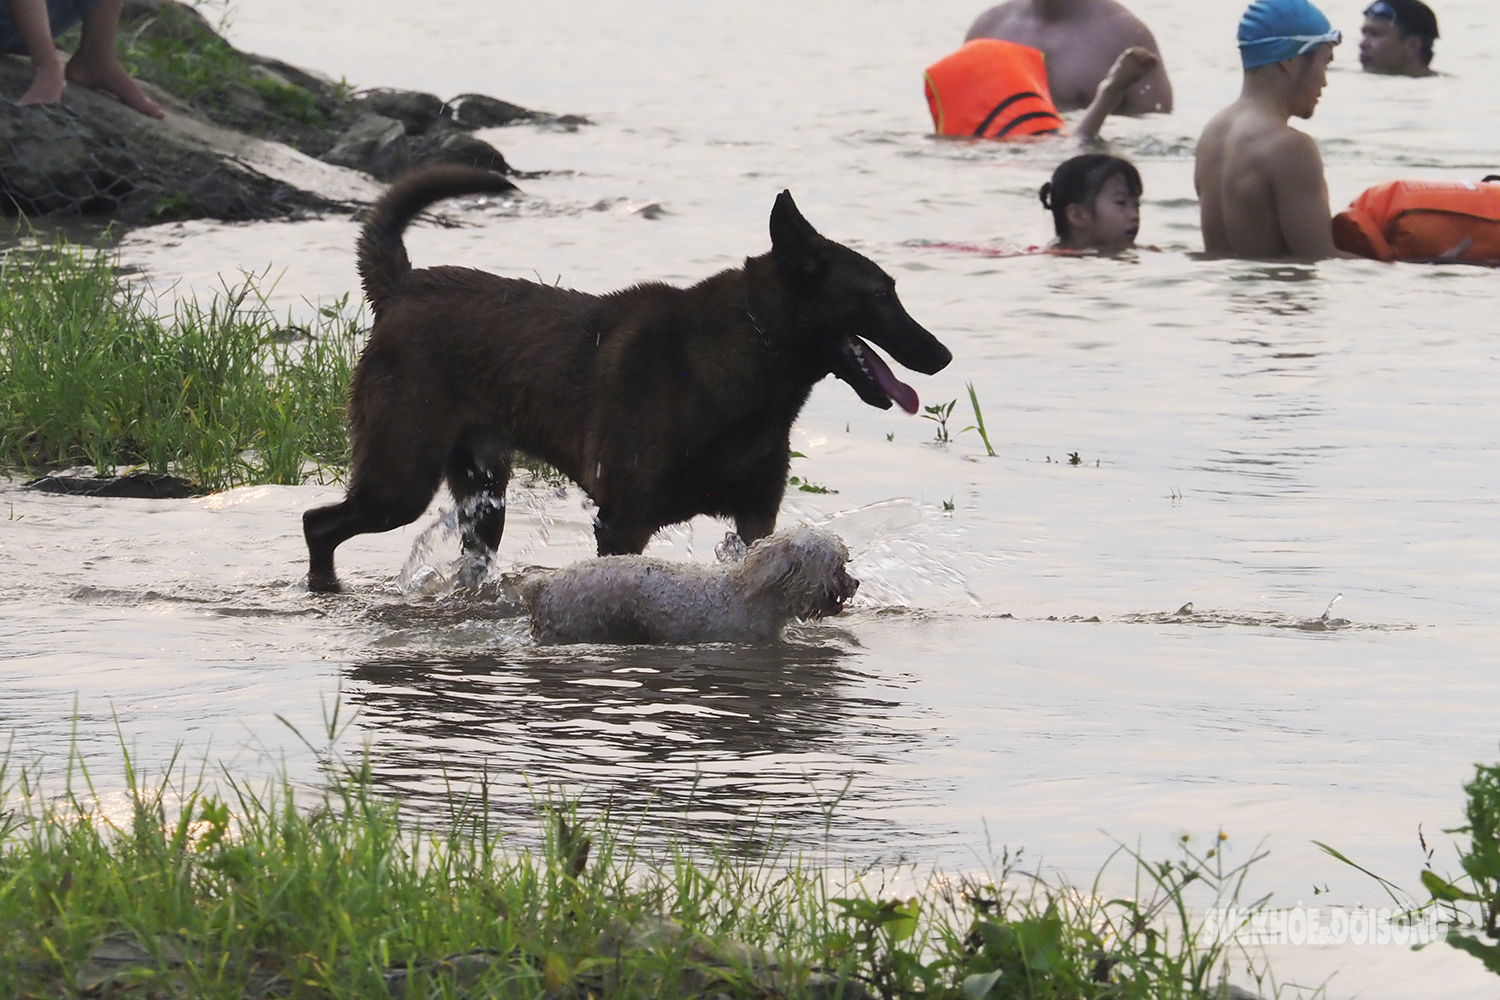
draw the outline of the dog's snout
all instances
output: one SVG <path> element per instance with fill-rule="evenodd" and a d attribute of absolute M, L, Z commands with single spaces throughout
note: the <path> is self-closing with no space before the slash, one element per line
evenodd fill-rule
<path fill-rule="evenodd" d="M 860 581 L 840 568 L 837 574 L 836 581 L 838 588 L 838 598 L 840 603 L 850 600 L 856 593 L 860 585 Z"/>

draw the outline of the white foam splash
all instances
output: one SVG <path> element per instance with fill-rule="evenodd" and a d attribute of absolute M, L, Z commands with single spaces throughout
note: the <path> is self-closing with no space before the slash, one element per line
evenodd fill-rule
<path fill-rule="evenodd" d="M 936 507 L 901 498 L 893 498 L 835 514 L 820 521 L 816 517 L 803 518 L 838 533 L 851 551 L 851 568 L 862 584 L 854 602 L 864 606 L 910 607 L 914 605 L 947 605 L 956 601 L 978 606 L 981 602 L 958 563 L 958 554 L 965 552 L 959 538 L 966 530 Z M 964 558 L 983 558 L 968 554 Z"/>

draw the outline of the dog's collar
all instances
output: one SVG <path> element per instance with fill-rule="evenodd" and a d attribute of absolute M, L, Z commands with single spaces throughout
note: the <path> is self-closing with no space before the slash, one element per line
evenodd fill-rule
<path fill-rule="evenodd" d="M 750 322 L 752 327 L 766 348 L 771 350 L 772 346 L 770 339 L 759 322 L 751 307 L 747 296 L 745 304 L 745 313 Z"/>

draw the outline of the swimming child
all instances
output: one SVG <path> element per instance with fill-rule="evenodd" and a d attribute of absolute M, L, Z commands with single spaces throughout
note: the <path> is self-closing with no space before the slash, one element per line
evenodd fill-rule
<path fill-rule="evenodd" d="M 1140 223 L 1140 199 L 1144 186 L 1137 169 L 1125 159 L 1103 154 L 1085 154 L 1068 159 L 1056 169 L 1051 180 L 1040 188 L 1040 199 L 1044 207 L 1052 212 L 1057 236 L 1054 250 L 1065 252 L 1093 251 L 1110 255 L 1134 247 Z"/>
<path fill-rule="evenodd" d="M 1019 246 L 1011 244 L 984 244 L 921 240 L 908 241 L 905 245 L 939 250 L 971 253 L 989 257 L 1012 257 L 1042 254 L 1073 256 L 1088 254 L 1113 254 L 1136 248 L 1135 239 L 1139 229 L 1139 205 L 1144 186 L 1136 168 L 1123 158 L 1102 154 L 1086 154 L 1073 157 L 1061 164 L 1040 191 L 1041 204 L 1053 213 L 1057 239 L 1050 246 Z"/>

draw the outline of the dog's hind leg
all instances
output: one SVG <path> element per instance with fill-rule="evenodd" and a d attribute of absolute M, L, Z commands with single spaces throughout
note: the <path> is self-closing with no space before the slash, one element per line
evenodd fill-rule
<path fill-rule="evenodd" d="M 310 561 L 308 584 L 313 591 L 337 591 L 339 587 L 334 568 L 334 551 L 341 543 L 359 534 L 385 532 L 412 522 L 423 513 L 437 489 L 443 473 L 441 453 L 434 454 L 419 434 L 391 432 L 389 425 L 402 426 L 400 421 L 368 422 L 374 429 L 354 438 L 347 494 L 341 503 L 306 511 L 303 520 Z"/>
<path fill-rule="evenodd" d="M 384 532 L 412 522 L 427 508 L 439 480 L 439 471 L 434 467 L 426 477 L 416 472 L 395 484 L 384 484 L 380 490 L 363 487 L 356 480 L 342 502 L 308 511 L 303 514 L 304 533 L 309 551 L 308 587 L 313 591 L 334 592 L 340 590 L 334 567 L 334 552 L 338 545 L 358 534 Z"/>
<path fill-rule="evenodd" d="M 471 425 L 460 436 L 447 461 L 446 480 L 458 506 L 458 516 L 466 557 L 482 565 L 497 548 L 504 529 L 505 515 L 505 492 L 511 474 L 513 447 L 504 437 L 486 428 Z"/>

